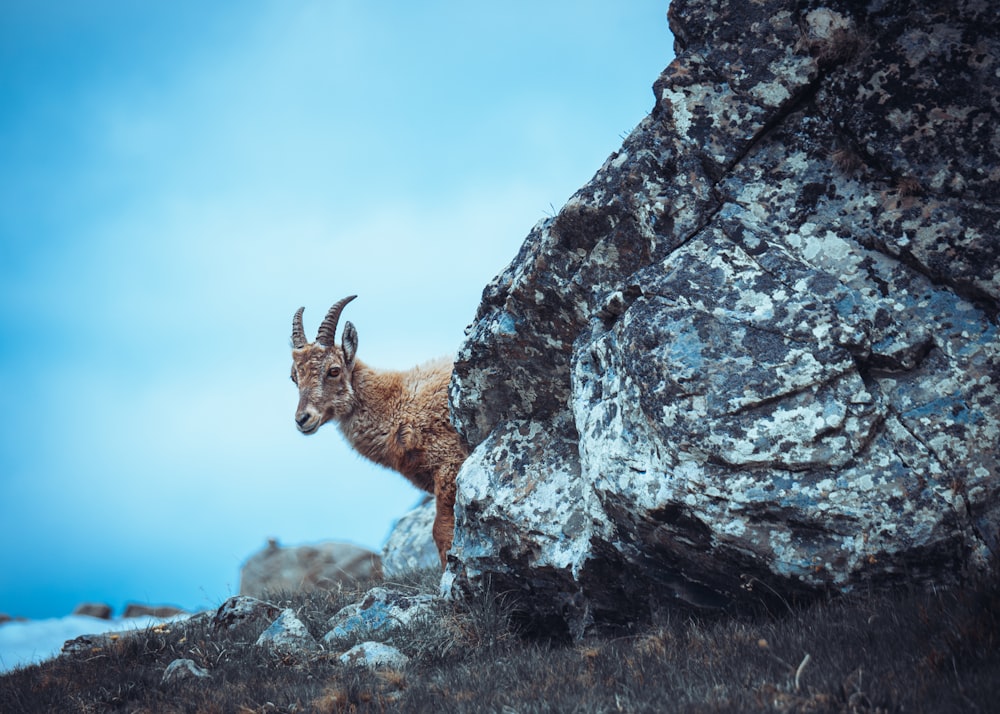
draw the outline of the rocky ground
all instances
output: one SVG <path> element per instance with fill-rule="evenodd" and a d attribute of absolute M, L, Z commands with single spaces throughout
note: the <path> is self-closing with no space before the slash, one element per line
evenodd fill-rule
<path fill-rule="evenodd" d="M 771 611 L 762 599 L 758 608 L 709 616 L 668 609 L 625 627 L 592 632 L 580 641 L 554 638 L 528 626 L 515 593 L 488 592 L 474 600 L 453 603 L 434 596 L 439 575 L 433 569 L 391 582 L 372 581 L 338 592 L 316 590 L 289 596 L 276 593 L 265 599 L 235 596 L 213 612 L 129 634 L 74 639 L 59 658 L 0 676 L 0 712 L 337 712 L 341 711 L 534 712 L 896 712 L 990 711 L 1000 692 L 1000 583 L 985 581 L 960 589 L 928 591 L 911 588 L 856 594 L 806 606 L 788 602 Z"/>

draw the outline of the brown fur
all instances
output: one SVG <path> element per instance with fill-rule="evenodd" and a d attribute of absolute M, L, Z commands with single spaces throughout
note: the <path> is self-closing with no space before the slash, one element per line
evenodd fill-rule
<path fill-rule="evenodd" d="M 342 433 L 355 450 L 372 461 L 399 472 L 420 489 L 435 494 L 436 514 L 432 534 L 444 568 L 453 537 L 456 487 L 455 478 L 469 451 L 451 424 L 447 394 L 453 363 L 441 359 L 406 371 L 378 371 L 354 358 L 358 338 L 352 324 L 346 323 L 342 346 L 325 346 L 315 342 L 293 350 L 292 380 L 299 386 L 300 398 L 295 420 L 303 433 L 312 434 L 328 421 L 336 421 Z"/>

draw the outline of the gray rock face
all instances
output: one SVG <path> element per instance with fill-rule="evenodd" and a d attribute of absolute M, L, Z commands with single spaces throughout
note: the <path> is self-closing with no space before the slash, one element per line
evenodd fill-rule
<path fill-rule="evenodd" d="M 265 548 L 251 556 L 241 569 L 240 594 L 257 597 L 272 593 L 336 588 L 339 583 L 352 584 L 358 580 L 367 579 L 381 572 L 380 559 L 378 555 L 364 548 L 347 543 L 331 542 L 291 547 L 281 547 L 277 541 L 272 539 Z"/>
<path fill-rule="evenodd" d="M 678 55 L 654 85 L 656 107 L 556 217 L 538 223 L 509 267 L 490 284 L 457 361 L 451 392 L 454 421 L 475 449 L 460 473 L 453 558 L 443 586 L 456 595 L 484 586 L 520 592 L 538 619 L 562 621 L 578 633 L 595 620 L 625 620 L 671 598 L 701 606 L 720 606 L 772 592 L 787 598 L 900 579 L 945 582 L 988 565 L 1000 546 L 1000 441 L 998 299 L 1000 295 L 1000 17 L 987 1 L 936 4 L 722 0 L 674 0 L 669 13 Z"/>

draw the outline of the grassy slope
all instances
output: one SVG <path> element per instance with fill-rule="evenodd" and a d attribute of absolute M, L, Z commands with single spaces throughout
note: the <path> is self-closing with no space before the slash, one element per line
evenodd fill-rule
<path fill-rule="evenodd" d="M 993 711 L 1000 700 L 1000 582 L 992 581 L 955 591 L 885 593 L 858 595 L 776 613 L 698 617 L 672 610 L 628 633 L 598 634 L 580 643 L 554 642 L 517 635 L 510 598 L 488 598 L 461 605 L 442 603 L 441 619 L 396 635 L 391 642 L 413 658 L 403 670 L 373 672 L 342 667 L 333 652 L 298 661 L 273 657 L 252 644 L 267 623 L 246 623 L 229 632 L 215 632 L 207 620 L 145 631 L 92 650 L 21 669 L 0 677 L 0 712 L 289 712 L 293 711 L 562 712 L 746 712 L 763 711 L 846 712 L 904 711 L 908 712 Z M 329 616 L 358 597 L 356 591 L 271 598 L 297 610 L 314 636 L 322 638 Z M 211 672 L 211 679 L 160 684 L 166 664 L 179 657 L 191 658 Z M 426 574 L 405 585 L 433 593 L 435 574 Z"/>

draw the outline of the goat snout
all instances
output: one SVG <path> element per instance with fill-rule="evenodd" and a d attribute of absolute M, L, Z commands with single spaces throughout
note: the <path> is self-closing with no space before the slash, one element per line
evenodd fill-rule
<path fill-rule="evenodd" d="M 318 415 L 308 410 L 304 410 L 297 413 L 295 419 L 299 431 L 305 434 L 310 434 L 316 431 L 320 425 L 320 421 Z"/>

